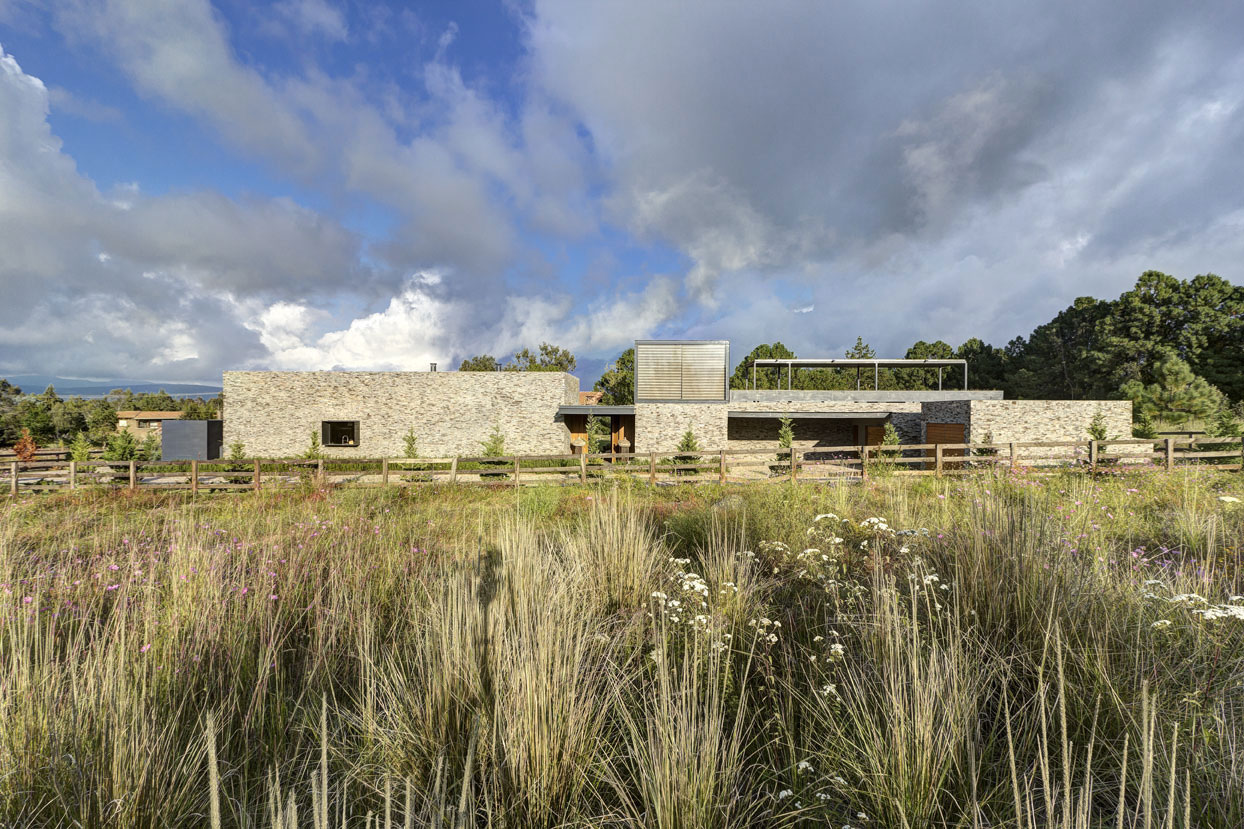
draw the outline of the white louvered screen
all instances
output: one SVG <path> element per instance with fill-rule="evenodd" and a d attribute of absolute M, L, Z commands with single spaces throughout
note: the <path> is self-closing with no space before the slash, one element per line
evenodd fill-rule
<path fill-rule="evenodd" d="M 696 343 L 683 345 L 682 360 L 682 400 L 723 400 L 725 385 L 725 364 L 726 356 L 724 343 Z"/>
<path fill-rule="evenodd" d="M 722 342 L 640 342 L 636 343 L 636 401 L 725 401 L 725 396 L 728 343 Z"/>

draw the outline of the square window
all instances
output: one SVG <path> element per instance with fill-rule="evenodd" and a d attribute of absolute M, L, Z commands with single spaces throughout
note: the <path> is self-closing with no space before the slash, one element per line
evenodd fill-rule
<path fill-rule="evenodd" d="M 359 421 L 323 421 L 322 426 L 322 444 L 326 446 L 357 446 L 359 442 Z"/>

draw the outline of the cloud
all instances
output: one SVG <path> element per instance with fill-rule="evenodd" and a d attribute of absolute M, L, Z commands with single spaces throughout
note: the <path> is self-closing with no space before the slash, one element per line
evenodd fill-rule
<path fill-rule="evenodd" d="M 49 99 L 53 109 L 68 115 L 99 123 L 119 123 L 123 117 L 120 111 L 114 107 L 86 98 L 81 97 L 64 88 L 54 86 L 48 88 Z"/>
<path fill-rule="evenodd" d="M 543 94 L 578 114 L 608 177 L 607 214 L 640 238 L 664 240 L 689 257 L 685 286 L 719 332 L 751 336 L 755 314 L 764 308 L 765 342 L 789 331 L 790 313 L 780 304 L 754 303 L 785 285 L 816 298 L 818 313 L 795 331 L 815 351 L 862 334 L 890 352 L 920 337 L 983 335 L 1003 341 L 1031 329 L 1080 293 L 1119 293 L 1142 269 L 1180 260 L 1191 273 L 1232 269 L 1236 246 L 1212 231 L 1218 218 L 1242 206 L 1238 188 L 1244 155 L 1244 65 L 1229 33 L 1244 27 L 1244 7 L 1141 2 L 1122 17 L 1111 3 L 1097 2 L 1030 6 L 917 3 L 903 7 L 787 2 L 760 5 L 709 2 L 598 4 L 537 0 L 527 31 L 533 75 Z M 1174 253 L 1199 249 L 1199 258 Z"/>
<path fill-rule="evenodd" d="M 286 24 L 292 27 L 295 33 L 302 36 L 320 36 L 332 41 L 345 41 L 349 35 L 348 25 L 341 11 L 326 0 L 283 0 L 274 6 L 273 11 Z"/>

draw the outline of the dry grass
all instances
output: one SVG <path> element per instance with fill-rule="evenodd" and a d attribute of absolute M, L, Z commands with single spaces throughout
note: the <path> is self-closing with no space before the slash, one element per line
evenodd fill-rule
<path fill-rule="evenodd" d="M 494 491 L 461 489 L 392 493 L 341 490 L 206 498 L 80 494 L 10 502 L 0 516 L 0 826 L 528 827 L 603 826 L 1183 827 L 1244 825 L 1244 628 L 1239 567 L 1244 521 L 1242 476 L 1187 473 L 1093 478 L 880 479 L 865 487 L 701 487 Z"/>

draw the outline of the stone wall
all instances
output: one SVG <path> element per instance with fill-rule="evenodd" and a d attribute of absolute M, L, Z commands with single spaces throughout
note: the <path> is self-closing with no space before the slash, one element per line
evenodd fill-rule
<path fill-rule="evenodd" d="M 323 420 L 360 421 L 359 445 L 352 447 L 324 447 L 325 456 L 371 458 L 403 456 L 406 431 L 413 428 L 421 457 L 476 456 L 495 425 L 501 426 L 507 454 L 549 454 L 570 453 L 570 434 L 557 412 L 559 405 L 577 402 L 579 379 L 562 372 L 225 372 L 222 384 L 227 406 L 224 422 L 226 448 L 235 441 L 243 442 L 248 457 L 292 457 L 307 450 L 312 432 L 319 434 Z"/>
<path fill-rule="evenodd" d="M 970 441 L 983 442 L 991 435 L 995 443 L 1050 441 L 1089 441 L 1088 428 L 1095 414 L 1100 411 L 1104 416 L 1107 436 L 1131 440 L 1132 418 L 1132 404 L 1128 401 L 1003 400 L 999 401 L 972 401 L 969 424 Z"/>
<path fill-rule="evenodd" d="M 971 409 L 972 401 L 963 400 L 951 401 L 927 402 L 921 405 L 921 422 L 919 438 L 914 443 L 927 443 L 927 431 L 924 424 L 931 423 L 960 423 L 965 425 L 965 435 L 971 418 Z"/>
<path fill-rule="evenodd" d="M 686 430 L 691 428 L 702 450 L 718 450 L 727 447 L 727 405 L 721 403 L 713 404 L 678 403 L 642 403 L 635 405 L 635 450 L 642 452 L 670 452 L 675 451 Z"/>

